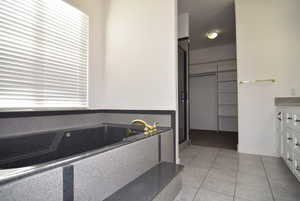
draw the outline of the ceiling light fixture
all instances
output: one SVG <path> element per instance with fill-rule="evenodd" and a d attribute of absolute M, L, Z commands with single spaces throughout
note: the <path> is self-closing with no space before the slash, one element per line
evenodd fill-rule
<path fill-rule="evenodd" d="M 211 39 L 212 40 L 216 39 L 218 37 L 218 33 L 216 32 L 210 32 L 208 33 L 207 34 L 207 38 Z"/>

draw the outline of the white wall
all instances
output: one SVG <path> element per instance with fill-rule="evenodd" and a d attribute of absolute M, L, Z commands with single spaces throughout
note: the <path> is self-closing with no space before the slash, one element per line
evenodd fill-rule
<path fill-rule="evenodd" d="M 239 81 L 246 80 L 267 79 L 274 78 L 278 81 L 274 84 L 268 83 L 239 85 L 239 151 L 247 153 L 279 156 L 278 149 L 278 141 L 275 129 L 275 115 L 274 96 L 283 96 L 300 95 L 300 81 L 299 77 L 300 73 L 299 63 L 300 41 L 299 37 L 300 33 L 300 25 L 299 21 L 300 17 L 300 0 L 236 0 L 237 51 L 238 77 Z"/>
<path fill-rule="evenodd" d="M 190 37 L 190 17 L 188 13 L 183 13 L 178 16 L 178 38 L 183 38 Z"/>
<path fill-rule="evenodd" d="M 104 81 L 104 90 L 102 96 L 104 100 L 103 108 L 118 109 L 133 109 L 156 110 L 176 110 L 177 90 L 177 22 L 176 0 L 150 0 L 146 1 L 136 0 L 127 1 L 121 0 L 106 0 L 106 33 Z"/>

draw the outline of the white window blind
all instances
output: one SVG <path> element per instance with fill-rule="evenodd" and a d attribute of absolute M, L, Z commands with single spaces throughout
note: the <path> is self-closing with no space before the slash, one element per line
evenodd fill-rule
<path fill-rule="evenodd" d="M 61 0 L 0 0 L 0 109 L 34 108 L 68 108 L 87 107 L 88 103 L 87 87 L 88 73 L 88 47 L 89 19 L 85 14 Z"/>

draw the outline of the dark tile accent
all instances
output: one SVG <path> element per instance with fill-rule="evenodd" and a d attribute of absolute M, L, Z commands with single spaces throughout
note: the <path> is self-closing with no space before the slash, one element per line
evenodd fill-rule
<path fill-rule="evenodd" d="M 64 167 L 63 170 L 63 201 L 74 201 L 74 169 L 73 165 L 69 165 L 71 166 Z"/>
<path fill-rule="evenodd" d="M 105 201 L 151 201 L 171 182 L 173 178 L 177 176 L 179 172 L 183 169 L 183 166 L 174 164 L 175 163 L 162 162 L 151 169 L 134 180 L 104 200 Z"/>
<path fill-rule="evenodd" d="M 158 150 L 159 156 L 158 157 L 158 161 L 161 162 L 161 135 L 159 135 L 158 138 Z"/>
<path fill-rule="evenodd" d="M 175 114 L 175 110 L 111 110 L 107 109 L 103 110 L 93 110 L 87 109 L 85 110 L 66 110 L 46 111 L 14 111 L 8 112 L 10 111 L 4 112 L 0 112 L 0 118 L 10 118 L 25 117 L 44 116 L 69 115 L 82 114 L 104 113 L 119 113 L 138 114 L 167 114 L 171 115 Z"/>
<path fill-rule="evenodd" d="M 174 163 L 176 163 L 176 149 L 178 145 L 177 146 L 176 139 L 176 132 L 177 134 L 176 125 L 176 112 L 175 112 L 171 114 L 171 127 L 173 130 L 173 136 L 174 150 L 173 149 L 174 153 L 173 151 L 174 155 Z"/>

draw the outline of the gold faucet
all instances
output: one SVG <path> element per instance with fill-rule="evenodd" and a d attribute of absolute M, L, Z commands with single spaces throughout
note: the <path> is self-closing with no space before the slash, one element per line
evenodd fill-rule
<path fill-rule="evenodd" d="M 148 123 L 143 120 L 137 119 L 138 120 L 134 120 L 130 123 L 132 124 L 136 124 L 138 123 L 144 125 L 144 130 L 145 134 L 149 134 L 155 131 L 157 131 L 157 127 L 159 124 L 160 123 L 156 122 L 152 125 L 154 126 L 149 125 Z"/>

